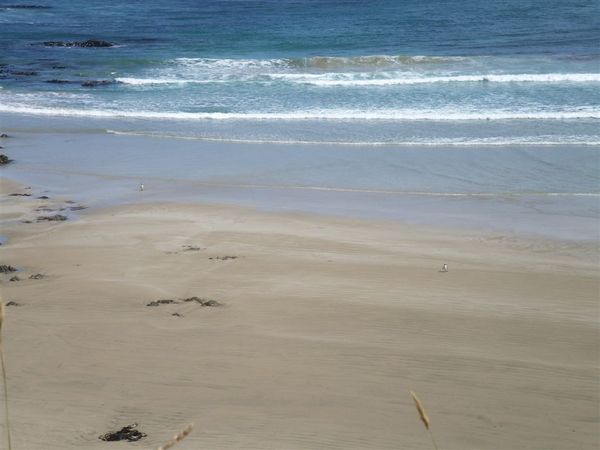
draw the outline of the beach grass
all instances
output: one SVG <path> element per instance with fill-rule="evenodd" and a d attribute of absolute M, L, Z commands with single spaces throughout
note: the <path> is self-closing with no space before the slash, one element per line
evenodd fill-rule
<path fill-rule="evenodd" d="M 175 446 L 179 442 L 186 438 L 190 434 L 193 429 L 193 424 L 189 424 L 185 427 L 178 433 L 169 441 L 157 449 L 160 450 L 167 450 Z"/>
<path fill-rule="evenodd" d="M 418 413 L 422 422 L 429 433 L 435 450 L 438 450 L 438 447 L 432 432 L 430 428 L 430 420 L 422 403 L 414 391 L 411 390 L 410 392 Z"/>
<path fill-rule="evenodd" d="M 5 306 L 4 302 L 0 297 L 0 360 L 2 372 L 2 378 L 4 395 L 5 425 L 6 429 L 7 449 L 12 450 L 11 438 L 10 433 L 9 411 L 8 390 L 7 384 L 6 369 L 5 365 L 3 348 L 2 331 L 5 319 Z"/>

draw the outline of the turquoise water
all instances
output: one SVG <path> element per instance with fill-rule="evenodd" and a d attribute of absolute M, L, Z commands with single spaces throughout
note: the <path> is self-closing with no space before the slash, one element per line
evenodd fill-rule
<path fill-rule="evenodd" d="M 39 4 L 40 8 L 16 8 L 14 2 L 0 2 L 0 112 L 57 116 L 134 119 L 115 131 L 156 132 L 208 139 L 289 142 L 395 143 L 424 145 L 599 144 L 600 94 L 598 3 L 594 1 L 428 1 L 196 1 L 185 0 L 107 1 L 94 5 L 81 1 L 54 0 Z M 116 44 L 109 48 L 46 47 L 44 41 L 82 41 L 94 38 Z M 89 88 L 81 84 L 98 81 L 106 84 Z"/>

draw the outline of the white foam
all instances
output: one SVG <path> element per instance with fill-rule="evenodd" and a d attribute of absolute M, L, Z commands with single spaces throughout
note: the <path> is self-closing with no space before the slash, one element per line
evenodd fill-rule
<path fill-rule="evenodd" d="M 600 74 L 590 73 L 568 73 L 530 74 L 506 74 L 439 76 L 415 76 L 411 74 L 394 72 L 395 73 L 332 73 L 322 74 L 300 73 L 258 73 L 253 76 L 246 74 L 200 74 L 201 78 L 179 78 L 165 77 L 145 78 L 123 77 L 115 78 L 119 83 L 130 85 L 166 85 L 173 84 L 177 85 L 237 82 L 242 81 L 269 83 L 273 81 L 282 81 L 324 87 L 358 87 L 404 85 L 434 84 L 445 83 L 600 83 Z M 377 74 L 377 78 L 372 77 Z"/>
<path fill-rule="evenodd" d="M 516 120 L 530 119 L 535 120 L 594 119 L 600 119 L 600 109 L 582 108 L 576 111 L 512 111 L 498 110 L 479 112 L 444 110 L 377 110 L 371 111 L 335 109 L 287 112 L 249 112 L 245 113 L 199 112 L 195 113 L 184 112 L 133 111 L 86 109 L 53 108 L 22 105 L 14 105 L 0 104 L 0 112 L 8 112 L 26 114 L 52 116 L 66 116 L 112 118 L 167 119 L 178 120 L 286 120 L 290 121 L 307 120 L 327 120 L 360 121 L 378 120 L 385 121 L 428 121 Z"/>
<path fill-rule="evenodd" d="M 271 59 L 267 60 L 253 59 L 222 59 L 200 58 L 177 58 L 173 61 L 178 65 L 197 68 L 224 69 L 223 68 L 240 70 L 241 69 L 269 68 L 276 67 L 285 67 L 289 66 L 290 60 L 282 59 Z"/>
<path fill-rule="evenodd" d="M 475 146 L 479 147 L 492 146 L 550 146 L 569 145 L 600 146 L 600 139 L 596 136 L 575 135 L 507 137 L 473 138 L 424 138 L 417 140 L 364 141 L 316 141 L 296 139 L 258 139 L 228 138 L 184 135 L 172 133 L 136 131 L 123 131 L 107 129 L 105 133 L 117 135 L 139 136 L 157 138 L 192 140 L 211 142 L 244 143 L 252 144 L 317 145 L 364 146 L 452 146 L 465 147 Z"/>
<path fill-rule="evenodd" d="M 120 77 L 115 79 L 119 83 L 131 85 L 158 85 L 181 84 L 203 84 L 219 82 L 226 82 L 226 80 L 204 79 L 188 79 L 166 78 L 140 78 L 124 77 Z"/>
<path fill-rule="evenodd" d="M 287 79 L 293 82 L 325 87 L 336 86 L 378 86 L 447 83 L 487 83 L 554 83 L 600 83 L 600 74 L 590 73 L 551 73 L 549 74 L 504 74 L 440 76 L 405 76 L 398 74 L 391 78 L 358 78 L 354 74 L 352 79 L 332 79 L 331 75 L 324 76 L 307 74 L 282 74 L 270 75 L 274 78 Z"/>

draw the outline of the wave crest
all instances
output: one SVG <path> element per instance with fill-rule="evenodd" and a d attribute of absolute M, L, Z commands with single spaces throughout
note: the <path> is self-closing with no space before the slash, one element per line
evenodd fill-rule
<path fill-rule="evenodd" d="M 225 59 L 203 58 L 177 58 L 173 60 L 176 64 L 189 67 L 245 69 L 264 68 L 304 68 L 315 69 L 366 68 L 388 68 L 404 66 L 450 63 L 468 60 L 470 58 L 458 56 L 431 56 L 389 55 L 366 55 L 349 57 L 333 56 L 319 56 L 296 58 L 252 59 Z"/>
<path fill-rule="evenodd" d="M 148 78 L 119 77 L 114 80 L 125 85 L 174 85 L 240 82 L 271 83 L 275 81 L 279 81 L 323 87 L 357 87 L 380 86 L 458 83 L 541 83 L 545 84 L 562 83 L 600 83 L 600 74 L 592 73 L 558 73 L 536 74 L 490 74 L 443 76 L 416 76 L 404 73 L 380 73 L 376 79 L 371 74 L 361 73 L 350 74 L 346 73 L 321 74 L 281 73 L 272 74 L 260 74 L 256 76 L 233 76 L 229 75 L 207 76 L 203 78 L 172 78 L 168 77 Z"/>
<path fill-rule="evenodd" d="M 589 108 L 582 109 L 575 111 L 519 111 L 495 110 L 483 112 L 444 110 L 410 110 L 406 109 L 365 111 L 358 110 L 331 109 L 287 112 L 237 112 L 233 113 L 213 112 L 126 111 L 118 110 L 78 109 L 42 107 L 23 105 L 14 105 L 0 104 L 0 112 L 52 116 L 67 116 L 109 118 L 129 118 L 152 119 L 187 120 L 280 120 L 285 121 L 320 120 L 359 121 L 465 121 L 502 120 L 559 120 L 582 119 L 600 119 L 600 110 Z"/>

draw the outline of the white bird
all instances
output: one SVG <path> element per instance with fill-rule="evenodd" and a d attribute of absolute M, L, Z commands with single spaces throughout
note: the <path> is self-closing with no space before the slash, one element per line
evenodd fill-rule
<path fill-rule="evenodd" d="M 139 190 L 142 191 L 144 191 L 144 184 L 140 184 L 139 186 Z"/>
<path fill-rule="evenodd" d="M 443 266 L 441 270 L 443 272 L 448 272 L 448 266 L 447 264 L 443 264 Z"/>

